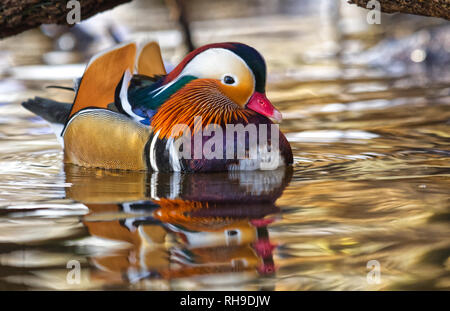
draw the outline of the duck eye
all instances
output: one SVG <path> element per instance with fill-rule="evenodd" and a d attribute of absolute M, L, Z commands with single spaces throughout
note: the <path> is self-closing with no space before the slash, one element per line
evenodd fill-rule
<path fill-rule="evenodd" d="M 233 84 L 235 83 L 235 79 L 231 76 L 228 75 L 224 76 L 223 81 L 226 84 Z"/>

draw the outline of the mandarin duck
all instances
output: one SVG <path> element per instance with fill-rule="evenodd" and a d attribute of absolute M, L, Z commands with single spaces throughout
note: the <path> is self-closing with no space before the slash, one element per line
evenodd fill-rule
<path fill-rule="evenodd" d="M 272 121 L 281 121 L 281 114 L 270 102 L 265 95 L 266 67 L 264 59 L 253 47 L 240 43 L 220 43 L 205 45 L 188 54 L 179 65 L 167 74 L 162 59 L 159 45 L 151 41 L 138 50 L 136 43 L 124 44 L 94 56 L 88 64 L 83 75 L 74 88 L 76 93 L 73 105 L 37 97 L 21 104 L 26 108 L 50 122 L 64 149 L 64 162 L 81 166 L 109 169 L 140 170 L 170 172 L 176 171 L 193 172 L 272 169 L 293 163 L 292 153 L 289 143 Z M 239 140 L 239 133 L 218 135 L 218 130 L 228 130 L 229 125 L 255 126 L 255 131 L 244 132 L 243 140 Z M 185 132 L 176 132 L 177 125 L 182 125 Z M 256 136 L 257 144 L 251 144 L 251 135 Z M 201 130 L 213 126 L 206 136 Z M 211 150 L 209 156 L 204 150 Z M 239 148 L 244 151 L 239 154 Z"/>

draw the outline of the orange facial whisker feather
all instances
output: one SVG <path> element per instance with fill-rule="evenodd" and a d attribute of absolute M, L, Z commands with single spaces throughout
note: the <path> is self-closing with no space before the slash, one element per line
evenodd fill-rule
<path fill-rule="evenodd" d="M 191 130 L 196 131 L 201 130 L 198 125 L 194 124 L 194 117 L 202 117 L 202 128 L 210 124 L 224 125 L 233 121 L 242 120 L 247 123 L 247 118 L 252 112 L 239 106 L 230 99 L 221 91 L 217 81 L 212 79 L 197 79 L 187 84 L 181 89 L 170 97 L 160 108 L 153 118 L 151 124 L 154 132 L 160 131 L 159 138 L 170 138 L 175 125 L 180 124 L 186 124 Z"/>

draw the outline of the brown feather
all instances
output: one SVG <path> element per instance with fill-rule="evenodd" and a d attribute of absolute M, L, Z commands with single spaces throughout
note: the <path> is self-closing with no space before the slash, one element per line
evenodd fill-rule
<path fill-rule="evenodd" d="M 137 68 L 139 74 L 151 77 L 165 75 L 166 73 L 160 50 L 159 44 L 155 42 L 148 42 L 142 49 L 139 55 L 138 60 Z"/>
<path fill-rule="evenodd" d="M 93 59 L 87 67 L 82 79 L 71 111 L 69 117 L 73 115 L 77 112 L 87 107 L 92 107 L 107 108 L 108 104 L 114 101 L 114 95 L 115 89 L 122 76 L 127 69 L 133 72 L 136 52 L 136 46 L 133 42 L 124 46 L 112 50 L 100 55 Z"/>
<path fill-rule="evenodd" d="M 107 110 L 97 109 L 94 111 L 78 115 L 68 124 L 64 133 L 65 150 L 65 162 L 87 167 L 99 167 L 109 169 L 140 170 L 147 170 L 144 149 L 150 135 L 149 128 L 132 120 L 124 115 Z"/>

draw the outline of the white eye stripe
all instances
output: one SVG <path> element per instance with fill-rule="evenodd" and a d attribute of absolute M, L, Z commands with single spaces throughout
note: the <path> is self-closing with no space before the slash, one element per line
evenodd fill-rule
<path fill-rule="evenodd" d="M 250 74 L 254 84 L 255 82 L 254 74 L 242 58 L 229 50 L 221 48 L 211 48 L 196 55 L 186 66 L 182 71 L 179 76 L 192 75 L 201 78 L 214 78 L 223 80 L 223 76 L 230 75 L 239 83 L 236 73 L 242 72 L 243 68 L 245 68 L 245 72 L 251 73 Z M 235 74 L 230 74 L 230 67 L 236 70 Z"/>

